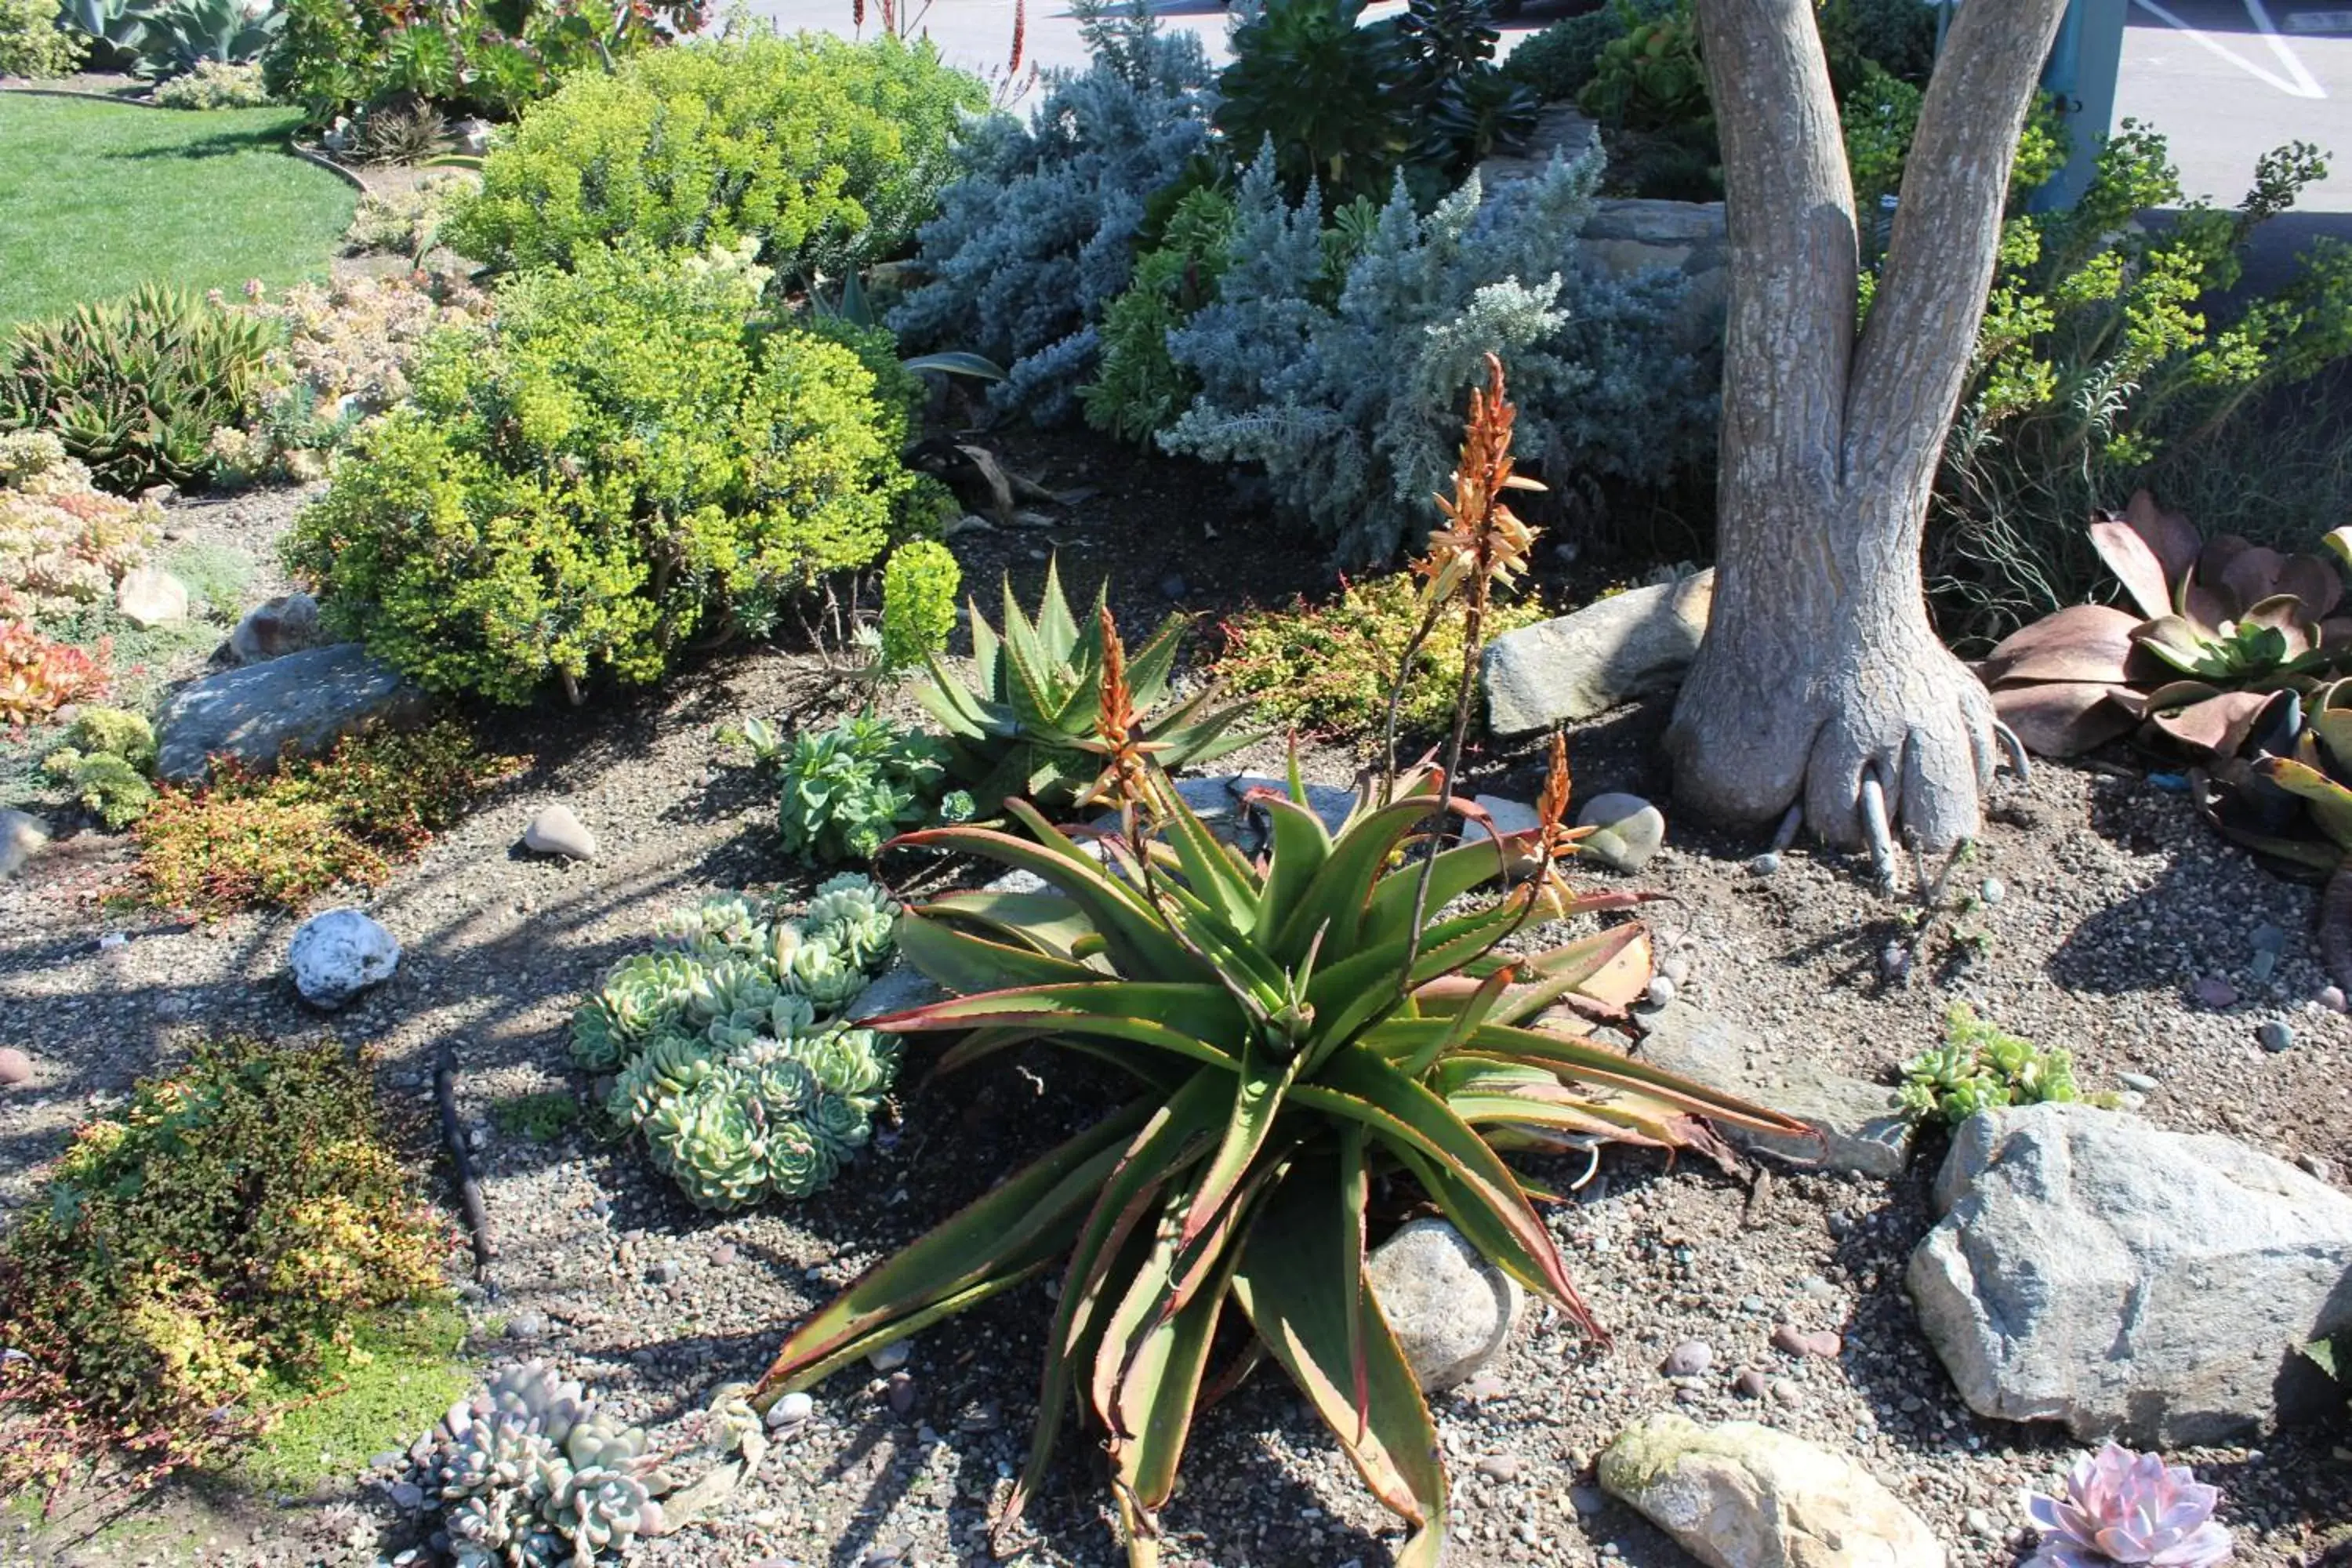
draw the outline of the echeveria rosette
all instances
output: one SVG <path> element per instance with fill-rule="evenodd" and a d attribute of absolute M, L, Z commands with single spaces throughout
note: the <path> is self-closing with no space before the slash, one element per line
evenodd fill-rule
<path fill-rule="evenodd" d="M 2073 1467 L 2063 1498 L 2037 1493 L 2028 1495 L 2027 1512 L 2044 1536 L 2028 1568 L 2107 1568 L 2113 1564 L 2150 1564 L 2157 1568 L 2210 1568 L 2230 1559 L 2233 1546 L 2231 1531 L 2211 1518 L 2220 1500 L 2219 1489 L 2195 1481 L 2189 1467 L 2167 1467 L 2158 1454 L 2136 1452 L 2111 1442 Z"/>
<path fill-rule="evenodd" d="M 717 1074 L 683 1092 L 660 1100 L 640 1124 L 653 1163 L 679 1184 L 690 1201 L 699 1207 L 726 1213 L 750 1205 L 766 1194 L 766 1123 L 735 1073 Z"/>
<path fill-rule="evenodd" d="M 1027 837 L 976 826 L 917 833 L 910 845 L 974 854 L 1043 878 L 1048 892 L 950 892 L 907 913 L 898 933 L 906 958 L 952 994 L 950 1000 L 866 1021 L 877 1030 L 959 1034 L 939 1065 L 948 1071 L 1040 1037 L 1133 1071 L 1136 1097 L 1024 1167 L 859 1280 L 790 1335 L 753 1396 L 760 1408 L 948 1314 L 1054 1271 L 1060 1276 L 1030 1463 L 1004 1508 L 1007 1520 L 1036 1491 L 1070 1403 L 1080 1400 L 1103 1431 L 1131 1565 L 1159 1562 L 1159 1526 L 1221 1327 L 1246 1327 L 1300 1386 L 1381 1501 L 1414 1526 L 1399 1568 L 1434 1568 L 1444 1547 L 1448 1489 L 1433 1418 L 1363 1273 L 1369 1198 L 1376 1181 L 1423 1191 L 1498 1268 L 1588 1324 L 1554 1240 L 1503 1153 L 1567 1138 L 1721 1152 L 1702 1117 L 1803 1137 L 1801 1124 L 1656 1068 L 1592 1038 L 1591 1016 L 1620 1019 L 1651 978 L 1649 937 L 1638 923 L 1617 924 L 1551 948 L 1505 954 L 1501 944 L 1543 922 L 1638 905 L 1641 894 L 1569 895 L 1555 881 L 1517 879 L 1496 900 L 1465 901 L 1533 855 L 1548 837 L 1475 832 L 1423 860 L 1408 853 L 1433 816 L 1483 816 L 1427 773 L 1401 780 L 1390 805 L 1364 804 L 1335 836 L 1307 805 L 1304 780 L 1252 796 L 1270 820 L 1270 854 L 1254 860 L 1220 843 L 1148 762 L 1139 787 L 1154 842 L 1112 837 L 1083 847 L 1019 797 L 1004 806 Z"/>

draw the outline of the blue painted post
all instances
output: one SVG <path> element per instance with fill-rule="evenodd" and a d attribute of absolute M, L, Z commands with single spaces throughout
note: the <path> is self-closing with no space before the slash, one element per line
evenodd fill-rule
<path fill-rule="evenodd" d="M 2059 96 L 2072 143 L 2068 162 L 2031 200 L 2035 211 L 2070 206 L 2084 192 L 2094 171 L 2099 142 L 2111 129 L 2125 24 L 2129 0 L 2071 0 L 2042 79 L 2046 91 Z"/>

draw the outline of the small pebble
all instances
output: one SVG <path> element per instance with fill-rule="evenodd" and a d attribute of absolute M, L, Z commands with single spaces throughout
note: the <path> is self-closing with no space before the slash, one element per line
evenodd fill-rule
<path fill-rule="evenodd" d="M 1646 991 L 1646 998 L 1650 1005 L 1663 1008 L 1675 998 L 1676 985 L 1673 980 L 1662 973 L 1655 976 L 1649 982 Z"/>
<path fill-rule="evenodd" d="M 423 1489 L 413 1482 L 402 1481 L 394 1483 L 386 1489 L 386 1493 L 394 1507 L 404 1511 L 420 1509 L 425 1500 Z"/>
<path fill-rule="evenodd" d="M 2284 1052 L 2294 1047 L 2294 1039 L 2292 1028 L 2284 1020 L 2273 1018 L 2263 1022 L 2257 1030 L 2257 1038 L 2263 1048 L 2273 1053 Z"/>
<path fill-rule="evenodd" d="M 1878 958 L 1878 966 L 1883 978 L 1891 982 L 1900 981 L 1907 975 L 1910 966 L 1910 951 L 1904 943 L 1889 942 L 1882 950 Z"/>
<path fill-rule="evenodd" d="M 1993 1538 L 2000 1532 L 1989 1512 L 1981 1509 L 1969 1509 L 1964 1515 L 1965 1523 L 1972 1533 L 1984 1538 Z"/>
<path fill-rule="evenodd" d="M 1475 1467 L 1479 1473 L 1496 1480 L 1507 1481 L 1515 1479 L 1520 1472 L 1520 1461 L 1517 1456 L 1507 1453 L 1486 1456 L 1478 1460 Z"/>
<path fill-rule="evenodd" d="M 1706 1373 L 1713 1363 L 1712 1346 L 1703 1340 L 1689 1340 L 1675 1345 L 1665 1357 L 1661 1368 L 1664 1375 L 1671 1377 L 1694 1376 Z"/>
<path fill-rule="evenodd" d="M 887 1386 L 886 1395 L 888 1405 L 894 1415 L 903 1417 L 911 1412 L 917 1403 L 917 1390 L 915 1381 L 909 1373 L 898 1372 L 891 1374 Z"/>
<path fill-rule="evenodd" d="M 1758 878 L 1767 878 L 1777 872 L 1781 865 L 1780 853 L 1768 851 L 1752 858 L 1747 864 L 1747 870 L 1752 876 Z"/>
<path fill-rule="evenodd" d="M 28 1055 L 23 1051 L 13 1047 L 0 1047 L 0 1087 L 18 1086 L 30 1082 L 34 1075 L 32 1061 Z"/>
<path fill-rule="evenodd" d="M 524 1312 L 512 1317 L 506 1325 L 505 1333 L 508 1338 L 520 1340 L 537 1339 L 545 1333 L 547 1325 L 544 1317 L 537 1313 Z"/>
<path fill-rule="evenodd" d="M 1171 574 L 1162 578 L 1159 585 L 1161 595 L 1171 601 L 1183 599 L 1189 592 L 1189 584 L 1181 574 Z"/>
<path fill-rule="evenodd" d="M 1988 906 L 2000 904 L 2005 896 L 2005 886 L 1998 877 L 1988 877 L 1981 882 L 1979 891 L 1979 900 Z"/>
<path fill-rule="evenodd" d="M 2234 1005 L 2238 999 L 2237 990 L 2227 981 L 2218 976 L 2204 976 L 2194 982 L 2191 987 L 2191 998 L 2197 1005 L 2214 1010 L 2223 1010 Z"/>
<path fill-rule="evenodd" d="M 777 1430 L 796 1426 L 809 1420 L 814 1411 L 814 1397 L 805 1392 L 792 1392 L 782 1395 L 770 1407 L 765 1417 L 767 1427 Z"/>
<path fill-rule="evenodd" d="M 862 1568 L 895 1568 L 913 1548 L 914 1543 L 911 1536 L 901 1533 L 887 1542 L 878 1543 L 869 1548 L 859 1561 Z"/>
<path fill-rule="evenodd" d="M 1770 1388 L 1772 1399 L 1784 1406 L 1793 1407 L 1801 1404 L 1803 1396 L 1801 1387 L 1793 1381 L 1787 1379 L 1773 1380 Z"/>
<path fill-rule="evenodd" d="M 1759 1399 L 1765 1396 L 1768 1391 L 1768 1381 L 1759 1370 L 1749 1368 L 1742 1371 L 1734 1381 L 1733 1387 L 1735 1393 L 1744 1398 Z"/>
<path fill-rule="evenodd" d="M 2307 1173 L 2323 1182 L 2332 1183 L 2334 1179 L 2334 1170 L 2330 1163 L 2322 1157 L 2306 1152 L 2296 1156 L 2294 1163 Z"/>
<path fill-rule="evenodd" d="M 1688 960 L 1680 956 L 1667 958 L 1659 967 L 1659 974 L 1678 988 L 1686 983 L 1691 969 Z"/>
<path fill-rule="evenodd" d="M 721 1266 L 731 1265 L 737 1258 L 737 1249 L 730 1244 L 721 1244 L 714 1248 L 710 1256 L 712 1263 Z"/>
<path fill-rule="evenodd" d="M 1570 1500 L 1575 1511 L 1580 1515 L 1591 1515 L 1600 1513 L 1605 1506 L 1605 1499 L 1596 1487 L 1576 1486 L 1570 1489 Z"/>
<path fill-rule="evenodd" d="M 1742 1297 L 1739 1304 L 1741 1311 L 1752 1314 L 1759 1314 L 1766 1310 L 1766 1303 L 1760 1296 L 1751 1294 Z"/>
<path fill-rule="evenodd" d="M 1806 1331 L 1784 1323 L 1775 1329 L 1770 1341 L 1773 1347 L 1792 1355 L 1832 1359 L 1839 1354 L 1843 1347 L 1842 1336 L 1832 1331 Z"/>
<path fill-rule="evenodd" d="M 1457 1392 L 1461 1397 L 1474 1404 L 1477 1404 L 1502 1397 L 1507 1390 L 1500 1378 L 1490 1373 L 1480 1373 L 1461 1386 Z"/>
<path fill-rule="evenodd" d="M 2316 994 L 2315 998 L 2323 1008 L 2342 1014 L 2347 1010 L 2347 1001 L 2345 990 L 2336 985 L 2330 984 L 2321 988 Z"/>
<path fill-rule="evenodd" d="M 2131 1072 L 2117 1073 L 2117 1080 L 2126 1088 L 2145 1094 L 2155 1092 L 2160 1086 L 2159 1080 L 2151 1075 Z"/>
<path fill-rule="evenodd" d="M 591 1213 L 600 1218 L 608 1217 L 611 1212 L 611 1205 L 608 1199 L 600 1194 L 592 1200 L 588 1205 Z"/>
<path fill-rule="evenodd" d="M 676 1282 L 683 1276 L 683 1267 L 675 1258 L 665 1258 L 656 1263 L 651 1271 L 653 1279 L 657 1283 L 667 1285 Z"/>
<path fill-rule="evenodd" d="M 869 1353 L 867 1358 L 870 1365 L 877 1372 L 887 1373 L 895 1372 L 908 1364 L 911 1355 L 911 1345 L 904 1339 L 883 1346 Z"/>

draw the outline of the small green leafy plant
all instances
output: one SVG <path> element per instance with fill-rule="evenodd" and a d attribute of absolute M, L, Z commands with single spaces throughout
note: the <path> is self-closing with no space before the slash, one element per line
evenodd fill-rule
<path fill-rule="evenodd" d="M 50 0 L 0 0 L 0 75 L 38 79 L 68 76 L 81 64 L 86 47 L 81 38 L 60 24 L 58 5 Z"/>
<path fill-rule="evenodd" d="M 617 1074 L 604 1107 L 617 1126 L 644 1134 L 651 1159 L 700 1207 L 731 1211 L 772 1196 L 801 1199 L 822 1188 L 869 1141 L 872 1117 L 891 1087 L 898 1066 L 897 1039 L 845 1022 L 844 1014 L 893 951 L 896 906 L 879 886 L 852 872 L 823 883 L 797 920 L 770 900 L 730 894 L 668 913 L 658 925 L 659 947 L 623 960 L 575 1015 L 571 1050 L 583 1069 Z"/>
<path fill-rule="evenodd" d="M 956 621 L 956 598 L 961 584 L 961 569 L 952 552 L 938 542 L 917 540 L 898 548 L 886 563 L 883 574 L 879 664 L 886 677 L 913 668 L 944 650 Z"/>
<path fill-rule="evenodd" d="M 445 722 L 421 731 L 382 733 L 345 739 L 322 759 L 289 759 L 273 773 L 258 773 L 225 756 L 213 759 L 206 783 L 164 786 L 135 829 L 141 854 L 132 877 L 142 901 L 211 916 L 262 906 L 298 910 L 338 884 L 379 885 L 436 834 L 453 825 L 476 795 L 520 768 L 521 759 L 484 754 L 459 724 Z"/>
<path fill-rule="evenodd" d="M 237 314 L 191 295 L 150 286 L 121 300 L 82 304 L 59 320 L 17 324 L 0 350 L 0 430 L 47 429 L 58 435 L 70 457 L 87 466 L 102 489 L 131 497 L 158 483 L 197 484 L 208 477 L 211 465 L 208 446 L 214 428 L 243 421 L 258 395 L 268 355 L 283 336 L 277 324 Z"/>
<path fill-rule="evenodd" d="M 573 1096 L 565 1091 L 546 1091 L 509 1097 L 491 1103 L 491 1120 L 499 1131 L 510 1137 L 524 1137 L 536 1143 L 551 1143 L 570 1129 L 578 1119 L 579 1106 Z"/>
<path fill-rule="evenodd" d="M 1170 216 L 1160 246 L 1139 258 L 1130 287 L 1106 308 L 1099 328 L 1102 363 L 1096 380 L 1080 390 L 1080 403 L 1089 425 L 1126 440 L 1144 445 L 1174 423 L 1201 387 L 1197 377 L 1173 362 L 1167 348 L 1167 335 L 1215 297 L 1215 282 L 1227 265 L 1236 215 L 1231 194 L 1209 185 L 1185 194 Z"/>
<path fill-rule="evenodd" d="M 268 1421 L 257 1397 L 267 1379 L 310 1384 L 362 1313 L 417 1298 L 438 1288 L 449 1232 L 424 1204 L 383 1124 L 365 1067 L 339 1047 L 221 1041 L 200 1044 L 184 1065 L 141 1082 L 124 1110 L 87 1126 L 0 1243 L 0 1309 L 11 1352 L 0 1361 L 0 1405 L 30 1415 L 0 1454 L 0 1475 L 55 1482 L 75 1463 L 118 1443 L 165 1469 L 185 1459 L 215 1457 Z"/>
<path fill-rule="evenodd" d="M 948 750 L 934 737 L 871 715 L 845 718 L 829 729 L 784 739 L 759 720 L 743 726 L 756 761 L 777 770 L 780 786 L 780 831 L 786 852 L 806 864 L 819 866 L 868 861 L 887 839 L 908 828 L 969 818 L 974 808 L 971 795 L 950 787 Z"/>
<path fill-rule="evenodd" d="M 119 708 L 84 708 L 68 730 L 65 744 L 44 759 L 44 772 L 112 831 L 120 831 L 144 816 L 157 797 L 152 779 L 158 751 L 152 728 L 145 717 Z"/>
<path fill-rule="evenodd" d="M 1954 1003 L 1946 1016 L 1944 1044 L 1910 1059 L 1905 1066 L 1899 1101 L 1910 1116 L 1956 1126 L 1979 1111 L 2009 1106 L 2082 1099 L 2074 1078 L 2071 1054 L 2060 1047 L 2043 1049 L 1979 1016 L 1967 1003 Z"/>
<path fill-rule="evenodd" d="M 1336 602 L 1312 605 L 1302 597 L 1286 609 L 1251 609 L 1223 624 L 1224 646 L 1213 668 L 1226 690 L 1254 699 L 1260 720 L 1317 736 L 1371 739 L 1379 734 L 1391 693 L 1425 610 L 1412 575 L 1402 573 L 1346 582 Z M 1412 653 L 1396 717 L 1401 732 L 1425 738 L 1444 733 L 1453 713 L 1465 632 L 1465 607 L 1450 605 Z M 1489 637 L 1541 620 L 1546 613 L 1539 600 L 1530 597 L 1490 607 L 1485 630 Z"/>
<path fill-rule="evenodd" d="M 1601 48 L 1592 76 L 1578 94 L 1579 108 L 1607 124 L 1648 132 L 1712 127 L 1712 111 L 1704 66 L 1699 56 L 1697 22 L 1687 3 L 1658 16 L 1644 16 L 1627 10 L 1625 31 Z"/>
<path fill-rule="evenodd" d="M 975 601 L 970 614 L 977 682 L 970 686 L 937 658 L 921 703 L 945 729 L 947 752 L 957 776 L 971 785 L 980 810 L 992 814 L 1008 797 L 1025 797 L 1047 811 L 1069 809 L 1101 769 L 1105 584 L 1083 632 L 1072 616 L 1058 577 L 1057 563 L 1049 563 L 1039 609 L 1034 620 L 1019 606 L 1008 574 L 1003 584 L 1003 631 L 990 626 Z M 1140 718 L 1140 734 L 1169 770 L 1205 763 L 1244 745 L 1254 737 L 1232 732 L 1246 710 L 1242 705 L 1212 710 L 1207 689 L 1153 718 L 1149 714 L 1164 701 L 1186 618 L 1172 615 L 1136 653 L 1126 672 Z"/>

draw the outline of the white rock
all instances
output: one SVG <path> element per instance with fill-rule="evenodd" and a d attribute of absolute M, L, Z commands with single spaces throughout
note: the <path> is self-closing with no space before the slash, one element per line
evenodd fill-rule
<path fill-rule="evenodd" d="M 1490 728 L 1500 737 L 1518 736 L 1597 715 L 1636 697 L 1678 686 L 1703 637 L 1711 605 L 1714 578 L 1712 569 L 1675 583 L 1637 588 L 1597 601 L 1571 614 L 1507 633 L 1490 642 L 1481 663 Z"/>
<path fill-rule="evenodd" d="M 43 820 L 21 810 L 0 808 L 0 879 L 12 877 L 41 848 L 49 842 L 49 835 Z"/>
<path fill-rule="evenodd" d="M 568 806 L 559 801 L 543 807 L 526 828 L 522 842 L 527 850 L 577 860 L 593 860 L 596 855 L 595 838 Z"/>
<path fill-rule="evenodd" d="M 170 573 L 152 567 L 142 566 L 126 573 L 116 586 L 116 610 L 142 629 L 184 621 L 189 614 L 189 594 L 185 585 Z"/>
<path fill-rule="evenodd" d="M 1423 1390 L 1434 1392 L 1463 1382 L 1483 1369 L 1507 1344 L 1524 1299 L 1520 1286 L 1491 1265 L 1446 1221 L 1433 1218 L 1409 1222 L 1370 1255 L 1366 1266 L 1367 1281 Z"/>
<path fill-rule="evenodd" d="M 341 1007 L 362 991 L 392 976 L 400 959 L 400 944 L 383 926 L 355 908 L 330 910 L 311 918 L 297 931 L 289 948 L 289 963 L 301 995 L 312 1004 L 330 1010 Z"/>
<path fill-rule="evenodd" d="M 2352 1199 L 2291 1165 L 2219 1135 L 2173 1133 L 2130 1116 L 2077 1104 L 2043 1104 L 1972 1117 L 1958 1130 L 1933 1195 L 1942 1218 L 1913 1254 L 1906 1279 L 1922 1326 L 1971 1409 L 2003 1420 L 2057 1420 L 2086 1441 L 2112 1435 L 2143 1448 L 2229 1442 L 2294 1409 L 2298 1346 L 2352 1326 Z"/>
<path fill-rule="evenodd" d="M 1578 845 L 1579 854 L 1622 872 L 1639 872 L 1662 847 L 1667 826 L 1663 813 L 1643 797 L 1624 793 L 1609 793 L 1594 797 L 1578 813 L 1577 825 L 1596 829 Z"/>
<path fill-rule="evenodd" d="M 1923 1521 L 1858 1464 L 1790 1435 L 1755 1423 L 1733 1422 L 1706 1429 L 1678 1414 L 1653 1415 L 1620 1436 L 1600 1458 L 1598 1471 L 1602 1489 L 1636 1508 L 1709 1568 L 1944 1568 L 1947 1552 Z"/>
<path fill-rule="evenodd" d="M 1489 815 L 1495 833 L 1506 835 L 1533 830 L 1540 826 L 1540 819 L 1534 808 L 1523 803 L 1504 797 L 1478 794 L 1473 803 Z"/>
<path fill-rule="evenodd" d="M 908 1342 L 903 1340 L 893 1342 L 870 1352 L 867 1359 L 874 1370 L 886 1373 L 896 1371 L 907 1365 L 911 1356 L 911 1346 Z"/>
<path fill-rule="evenodd" d="M 794 1391 L 782 1395 L 769 1408 L 764 1423 L 772 1429 L 782 1429 L 800 1425 L 811 1418 L 814 1412 L 814 1399 L 808 1393 Z"/>

